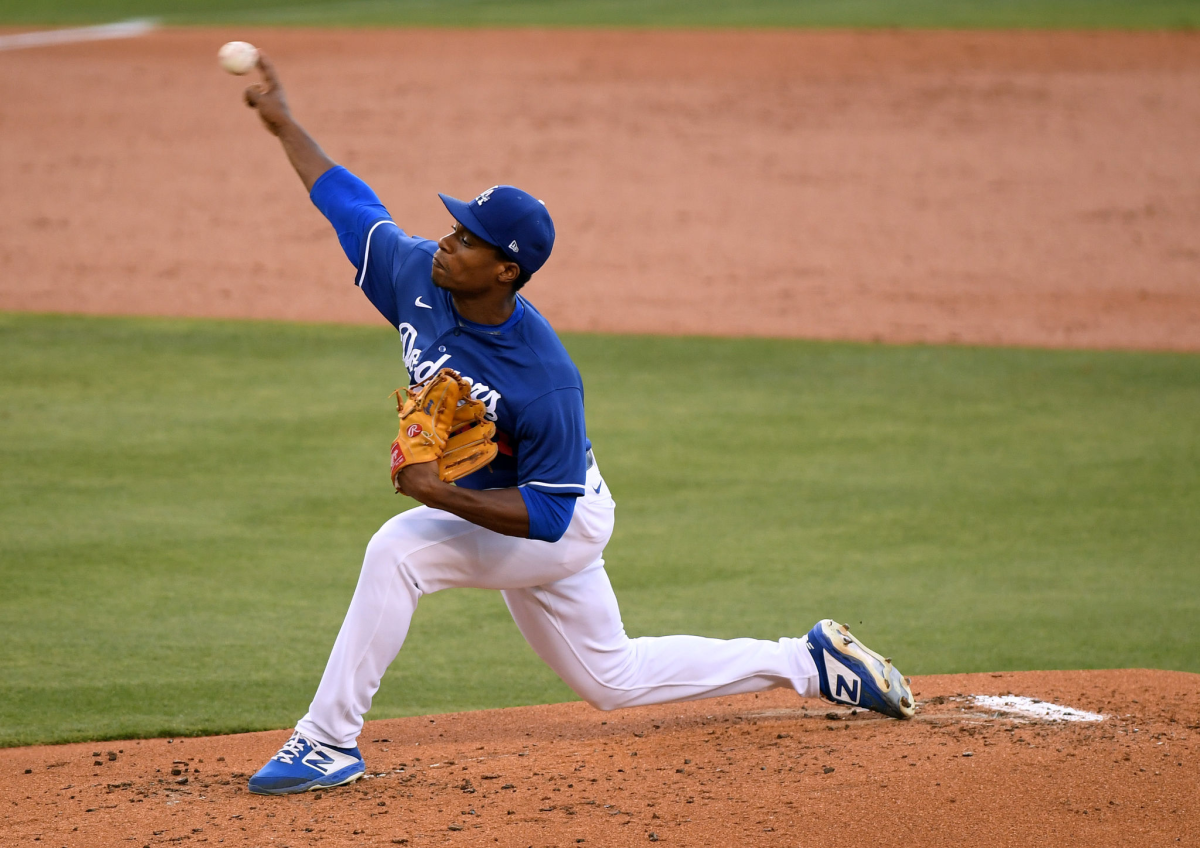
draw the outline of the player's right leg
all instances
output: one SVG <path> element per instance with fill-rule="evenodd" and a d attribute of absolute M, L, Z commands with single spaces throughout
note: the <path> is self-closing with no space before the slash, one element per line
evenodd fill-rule
<path fill-rule="evenodd" d="M 869 709 L 896 718 L 912 717 L 914 702 L 909 684 L 890 661 L 863 646 L 846 628 L 830 620 L 819 622 L 805 638 L 783 638 L 775 641 L 744 638 L 725 640 L 685 635 L 629 638 L 623 629 L 617 602 L 601 559 L 584 570 L 551 584 L 502 592 L 516 623 L 533 649 L 581 698 L 604 710 L 757 692 L 777 687 L 790 687 L 803 697 L 824 697 L 832 702 Z"/>
<path fill-rule="evenodd" d="M 727 640 L 687 635 L 629 638 L 624 631 L 616 598 L 601 559 L 577 574 L 551 584 L 503 591 L 503 596 L 518 627 L 533 649 L 575 692 L 598 709 L 607 710 L 764 691 L 778 687 L 790 687 L 806 698 L 819 695 L 819 677 L 816 665 L 802 638 L 784 638 L 776 641 L 745 638 Z"/>
<path fill-rule="evenodd" d="M 868 648 L 850 633 L 848 626 L 826 619 L 816 624 L 805 639 L 806 646 L 816 662 L 819 674 L 821 696 L 835 703 L 865 708 L 898 719 L 911 718 L 915 712 L 915 701 L 909 680 L 885 657 Z"/>
<path fill-rule="evenodd" d="M 506 589 L 503 594 L 513 618 L 535 652 L 580 696 L 601 710 L 757 692 L 777 687 L 790 687 L 803 697 L 823 696 L 838 703 L 851 703 L 898 718 L 912 715 L 912 696 L 906 680 L 882 657 L 868 650 L 846 632 L 837 629 L 837 639 L 824 639 L 826 621 L 819 624 L 806 637 L 763 640 L 746 638 L 726 640 L 687 635 L 629 638 L 624 631 L 616 598 L 599 555 L 588 567 L 552 583 Z M 588 492 L 604 490 L 597 465 L 588 471 Z M 588 509 L 593 497 L 584 495 L 578 508 Z"/>
<path fill-rule="evenodd" d="M 604 710 L 751 693 L 778 687 L 790 687 L 803 697 L 822 697 L 839 704 L 856 706 L 896 718 L 912 717 L 915 703 L 908 682 L 889 660 L 866 648 L 843 626 L 829 620 L 821 621 L 803 638 L 783 638 L 775 641 L 744 638 L 727 640 L 685 635 L 629 638 L 623 628 L 617 603 L 601 559 L 587 569 L 552 584 L 502 592 L 516 623 L 535 652 L 583 699 Z"/>

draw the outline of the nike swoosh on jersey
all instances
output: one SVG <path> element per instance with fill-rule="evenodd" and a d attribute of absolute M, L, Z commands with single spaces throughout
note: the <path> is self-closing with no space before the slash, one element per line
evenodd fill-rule
<path fill-rule="evenodd" d="M 598 494 L 602 485 L 602 483 L 598 483 L 594 490 L 597 494 Z"/>
<path fill-rule="evenodd" d="M 420 296 L 415 300 L 415 306 L 425 308 L 432 309 L 432 306 L 423 302 Z"/>

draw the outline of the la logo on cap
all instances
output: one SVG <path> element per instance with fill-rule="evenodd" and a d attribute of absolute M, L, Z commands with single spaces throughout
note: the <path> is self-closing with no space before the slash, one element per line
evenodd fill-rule
<path fill-rule="evenodd" d="M 481 193 L 474 201 L 480 206 L 489 200 L 496 187 L 492 187 Z"/>

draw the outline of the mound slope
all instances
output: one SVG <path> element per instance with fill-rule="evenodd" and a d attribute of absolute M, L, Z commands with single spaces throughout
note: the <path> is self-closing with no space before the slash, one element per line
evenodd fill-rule
<path fill-rule="evenodd" d="M 348 788 L 290 798 L 264 798 L 247 794 L 244 781 L 288 737 L 284 730 L 207 738 L 92 743 L 0 750 L 2 829 L 13 844 L 71 845 L 165 844 L 284 845 L 633 845 L 653 841 L 684 846 L 872 844 L 879 835 L 922 846 L 1198 844 L 1200 840 L 1200 674 L 1127 670 L 949 675 L 914 678 L 920 708 L 916 720 L 903 723 L 797 698 L 790 691 L 607 713 L 576 703 L 368 722 L 361 741 L 371 776 Z M 970 695 L 1020 695 L 1105 715 L 1097 722 L 1046 722 L 977 707 Z"/>

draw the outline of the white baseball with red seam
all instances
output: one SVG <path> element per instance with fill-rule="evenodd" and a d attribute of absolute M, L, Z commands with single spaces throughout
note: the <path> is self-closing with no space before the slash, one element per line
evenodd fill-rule
<path fill-rule="evenodd" d="M 232 41 L 223 45 L 218 52 L 218 60 L 221 67 L 227 72 L 237 75 L 244 75 L 253 69 L 258 61 L 258 49 L 251 44 L 241 41 Z"/>

